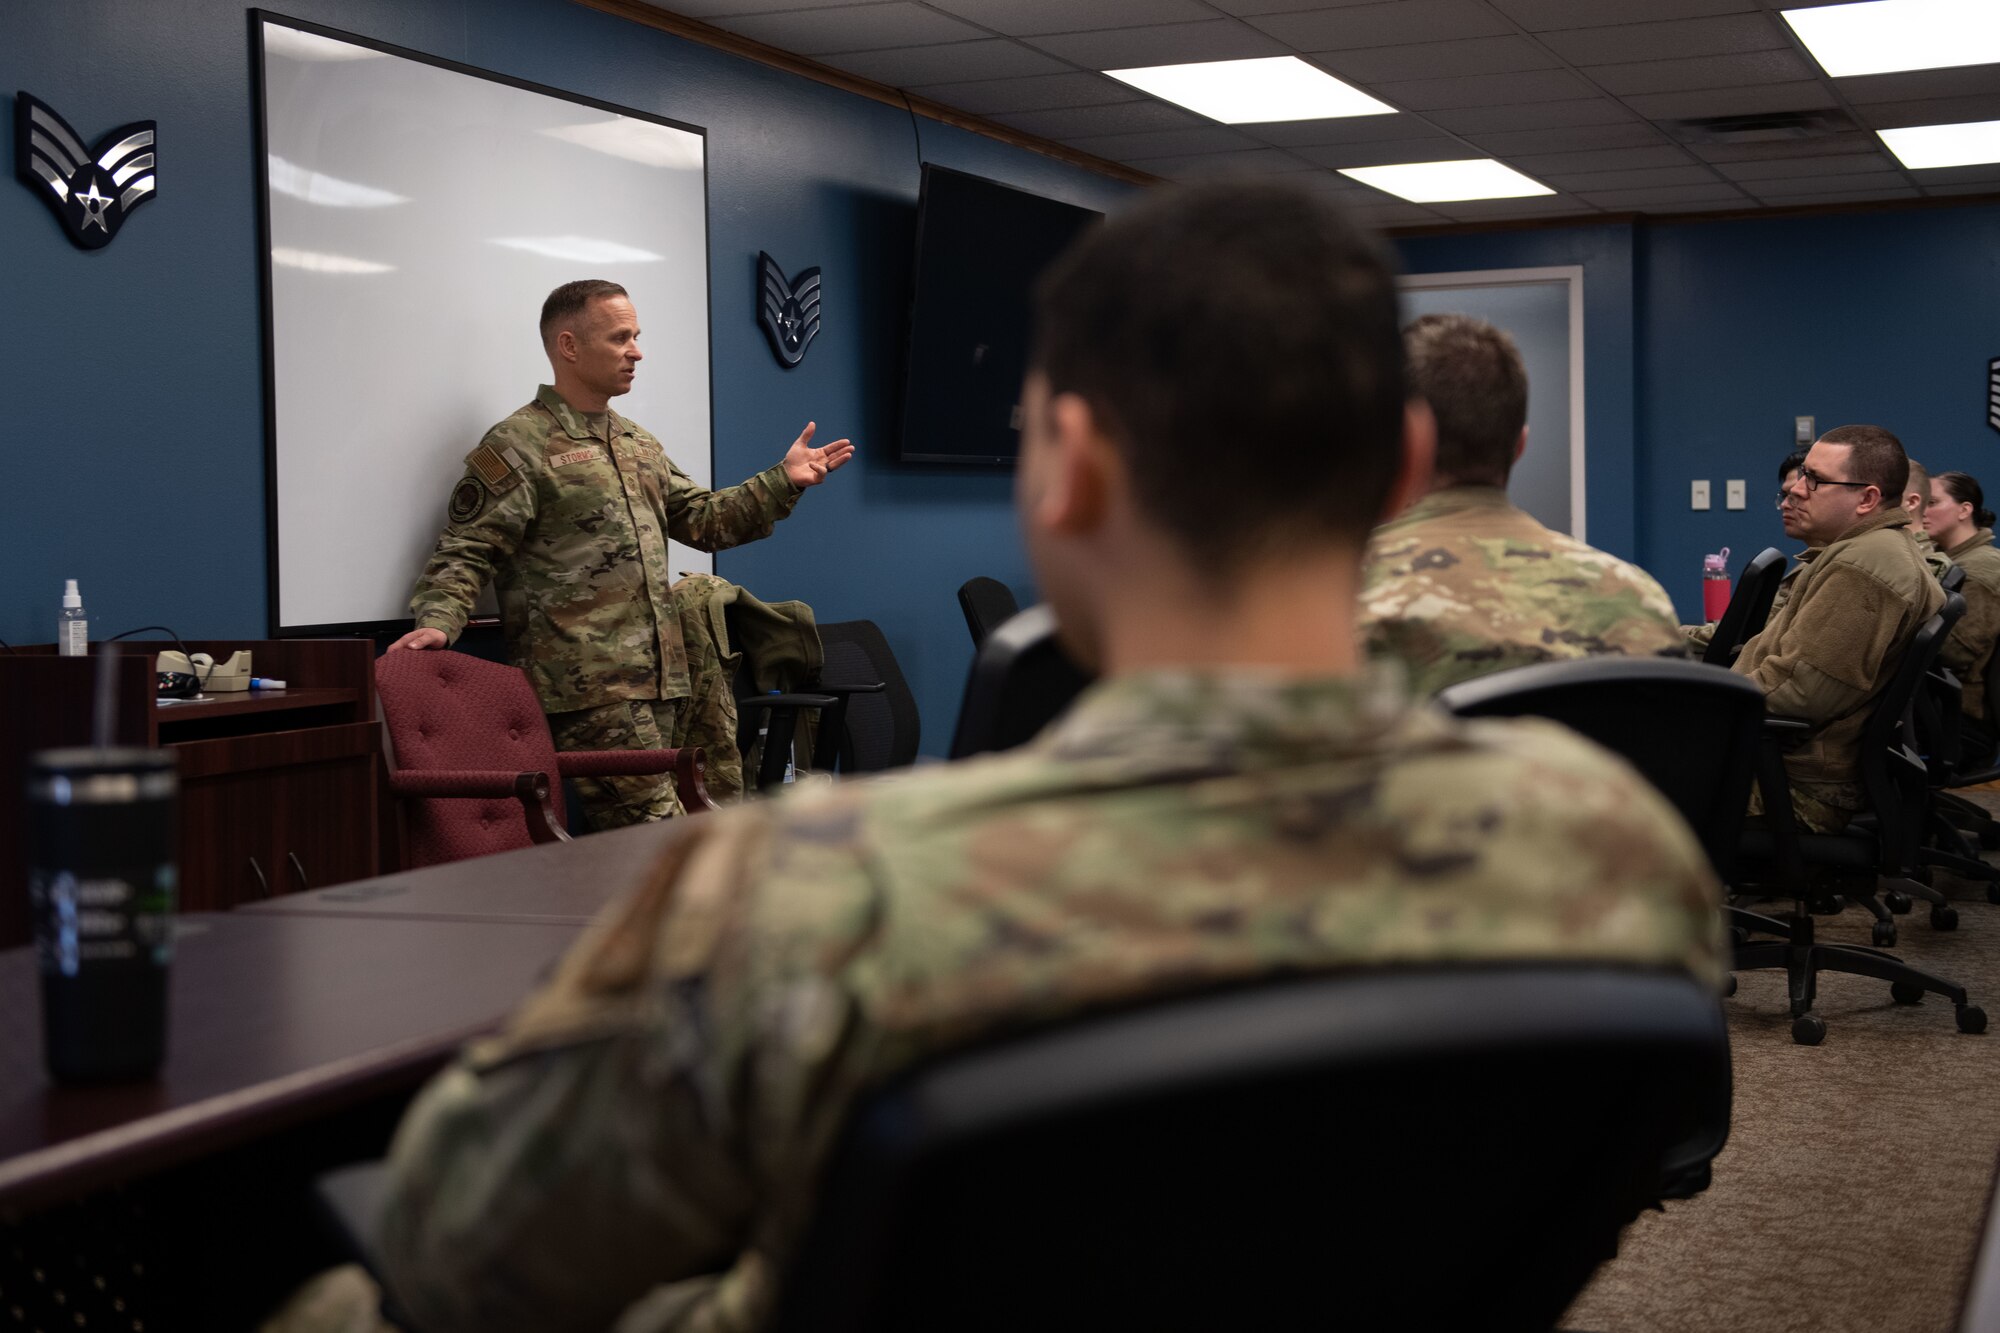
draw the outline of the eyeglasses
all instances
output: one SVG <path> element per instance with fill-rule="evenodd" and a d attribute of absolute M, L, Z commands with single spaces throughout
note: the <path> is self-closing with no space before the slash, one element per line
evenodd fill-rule
<path fill-rule="evenodd" d="M 1781 510 L 1784 509 L 1790 497 L 1786 489 L 1782 488 L 1776 493 L 1774 503 L 1776 508 Z"/>
<path fill-rule="evenodd" d="M 1810 495 L 1823 485 L 1863 489 L 1873 484 L 1853 481 L 1838 481 L 1819 477 L 1809 469 L 1802 468 L 1798 475 L 1806 494 Z"/>

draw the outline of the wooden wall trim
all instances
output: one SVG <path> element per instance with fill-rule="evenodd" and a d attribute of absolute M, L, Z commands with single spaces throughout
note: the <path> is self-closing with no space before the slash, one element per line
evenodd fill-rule
<path fill-rule="evenodd" d="M 696 20 L 664 11 L 641 0 L 573 0 L 579 4 L 848 92 L 1115 179 L 1138 185 L 1159 184 L 1160 177 L 1026 133 L 858 75 L 846 72 Z"/>

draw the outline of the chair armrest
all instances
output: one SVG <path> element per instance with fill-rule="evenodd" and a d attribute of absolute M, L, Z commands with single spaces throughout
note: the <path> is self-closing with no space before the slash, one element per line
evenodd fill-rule
<path fill-rule="evenodd" d="M 511 797 L 519 801 L 533 842 L 538 844 L 571 840 L 556 819 L 550 795 L 550 777 L 541 771 L 511 772 L 500 770 L 396 770 L 388 776 L 392 794 L 416 799 L 465 798 L 501 799 Z"/>
<path fill-rule="evenodd" d="M 1787 716 L 1767 715 L 1763 720 L 1763 738 L 1783 752 L 1795 749 L 1804 742 L 1813 724 L 1805 719 Z"/>
<path fill-rule="evenodd" d="M 824 709 L 834 707 L 840 700 L 831 694 L 813 693 L 776 693 L 738 698 L 737 703 L 739 713 L 767 709 L 802 708 Z"/>
<path fill-rule="evenodd" d="M 833 683 L 821 682 L 814 685 L 814 689 L 842 696 L 864 693 L 879 693 L 886 690 L 886 682 L 879 681 L 872 683 Z"/>

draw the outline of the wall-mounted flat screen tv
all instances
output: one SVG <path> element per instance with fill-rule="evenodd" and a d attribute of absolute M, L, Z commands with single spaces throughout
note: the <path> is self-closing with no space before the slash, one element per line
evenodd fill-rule
<path fill-rule="evenodd" d="M 1037 277 L 1099 213 L 927 163 L 923 167 L 899 457 L 906 462 L 1012 467 L 1018 450 L 1018 405 L 1028 349 L 1031 293 Z"/>

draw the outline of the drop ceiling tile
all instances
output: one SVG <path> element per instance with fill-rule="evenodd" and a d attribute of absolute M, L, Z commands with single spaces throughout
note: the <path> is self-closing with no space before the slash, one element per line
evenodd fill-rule
<path fill-rule="evenodd" d="M 1549 50 L 1574 65 L 1590 65 L 1709 56 L 1789 47 L 1779 19 L 1767 14 L 1750 13 L 1656 22 L 1635 23 L 1543 33 L 1540 40 Z"/>
<path fill-rule="evenodd" d="M 1305 11 L 1331 8 L 1349 5 L 1380 3 L 1382 0 L 1206 0 L 1212 8 L 1232 14 L 1246 16 Z"/>
<path fill-rule="evenodd" d="M 1889 171 L 1741 182 L 1741 188 L 1759 197 L 1768 199 L 1841 192 L 1899 188 L 1909 185 L 1909 180 L 1899 171 Z"/>
<path fill-rule="evenodd" d="M 978 115 L 1045 110 L 1141 101 L 1146 97 L 1133 87 L 1094 73 L 1070 72 L 1064 74 L 943 83 L 913 87 L 911 91 L 943 104 Z"/>
<path fill-rule="evenodd" d="M 1297 156 L 1320 165 L 1334 168 L 1390 165 L 1420 162 L 1465 160 L 1480 157 L 1478 153 L 1453 138 L 1340 145 L 1306 146 L 1292 150 Z"/>
<path fill-rule="evenodd" d="M 1516 105 L 1496 105 L 1438 110 L 1425 117 L 1440 128 L 1456 133 L 1473 134 L 1615 124 L 1640 124 L 1633 112 L 1609 97 L 1592 98 Z"/>
<path fill-rule="evenodd" d="M 1939 98 L 1856 106 L 1857 116 L 1871 128 L 1896 128 L 1920 125 L 1960 123 L 1996 119 L 2000 119 L 2000 95 Z"/>
<path fill-rule="evenodd" d="M 933 84 L 1059 73 L 1067 68 L 1059 61 L 1007 39 L 996 38 L 970 42 L 839 54 L 819 58 L 825 63 L 895 87 L 906 88 Z"/>
<path fill-rule="evenodd" d="M 2000 96 L 2000 63 L 1978 66 L 1892 73 L 1841 78 L 1831 81 L 1841 94 L 1857 105 L 1953 97 Z"/>
<path fill-rule="evenodd" d="M 1020 131 L 1058 141 L 1089 136 L 1112 135 L 1197 126 L 1206 123 L 1198 116 L 1160 101 L 1147 100 L 1098 106 L 999 114 L 990 118 Z"/>
<path fill-rule="evenodd" d="M 1693 161 L 1684 150 L 1674 145 L 1657 143 L 1649 146 L 1556 153 L 1515 155 L 1508 157 L 1509 164 L 1533 174 L 1586 172 L 1688 166 Z"/>
<path fill-rule="evenodd" d="M 1808 195 L 1776 197 L 1765 200 L 1766 205 L 1773 208 L 1815 206 L 1828 204 L 1870 202 L 1886 200 L 1921 198 L 1920 192 L 1913 188 L 1903 187 L 1852 191 L 1833 191 Z"/>
<path fill-rule="evenodd" d="M 1515 27 L 1479 0 L 1398 0 L 1394 3 L 1342 6 L 1298 13 L 1264 15 L 1246 19 L 1250 24 L 1301 51 L 1346 51 L 1365 47 L 1403 45 L 1445 40 L 1511 35 Z"/>
<path fill-rule="evenodd" d="M 1118 0 L 1115 11 L 1106 6 L 1077 3 L 1073 0 L 925 0 L 932 7 L 1007 35 L 1035 35 L 1107 28 L 1118 26 L 1178 23 L 1212 19 L 1215 11 L 1197 0 Z"/>
<path fill-rule="evenodd" d="M 1912 170 L 1908 172 L 1909 176 L 1921 185 L 1928 187 L 1988 182 L 2000 184 L 2000 162 L 1961 167 Z"/>
<path fill-rule="evenodd" d="M 1751 201 L 1740 191 L 1724 182 L 1714 184 L 1643 188 L 1583 193 L 1580 197 L 1598 207 L 1615 210 L 1644 210 L 1654 205 L 1701 204 L 1749 206 Z"/>
<path fill-rule="evenodd" d="M 1187 180 L 1253 177 L 1264 178 L 1318 170 L 1314 166 L 1277 149 L 1264 148 L 1241 152 L 1205 153 L 1146 159 L 1130 162 L 1132 166 L 1165 178 Z"/>
<path fill-rule="evenodd" d="M 1926 187 L 1926 193 L 1937 196 L 1986 195 L 2000 198 L 2000 182 L 1985 182 L 1944 185 L 1932 185 Z"/>
<path fill-rule="evenodd" d="M 1717 163 L 1729 163 L 1813 156 L 1836 156 L 1877 151 L 1882 144 L 1875 134 L 1857 131 L 1827 135 L 1821 138 L 1794 139 L 1728 144 L 1686 144 L 1687 149 L 1704 160 Z"/>
<path fill-rule="evenodd" d="M 1754 12 L 1759 8 L 1755 0 L 1491 0 L 1495 8 L 1533 32 Z"/>
<path fill-rule="evenodd" d="M 1767 50 L 1735 54 L 1683 59 L 1666 59 L 1584 67 L 1580 72 L 1607 91 L 1621 97 L 1801 81 L 1815 78 L 1816 70 L 1791 50 Z"/>
<path fill-rule="evenodd" d="M 1535 178 L 1560 190 L 1575 193 L 1654 187 L 1707 184 L 1716 181 L 1715 173 L 1710 168 L 1700 165 L 1681 165 L 1655 168 L 1566 173 L 1528 172 Z"/>
<path fill-rule="evenodd" d="M 1762 112 L 1818 109 L 1834 107 L 1836 98 L 1821 82 L 1815 80 L 1746 87 L 1638 95 L 1625 98 L 1623 103 L 1638 114 L 1653 119 L 1679 119 L 1749 114 Z"/>
<path fill-rule="evenodd" d="M 980 29 L 906 0 L 900 2 L 717 19 L 716 26 L 796 54 L 814 56 L 832 53 L 929 45 L 976 40 L 990 35 Z"/>
<path fill-rule="evenodd" d="M 1559 66 L 1562 62 L 1532 42 L 1517 36 L 1475 38 L 1313 53 L 1310 59 L 1342 78 L 1363 83 L 1547 69 Z"/>
<path fill-rule="evenodd" d="M 1419 205 L 1414 205 L 1374 191 L 1367 192 L 1380 203 L 1355 203 L 1348 208 L 1348 214 L 1363 226 L 1376 229 L 1407 226 L 1442 225 L 1451 221 L 1446 216 Z"/>
<path fill-rule="evenodd" d="M 1589 215 L 1598 211 L 1578 198 L 1561 195 L 1510 199 L 1482 200 L 1443 202 L 1428 206 L 1458 221 L 1496 220 L 1566 214 Z"/>
<path fill-rule="evenodd" d="M 1216 152 L 1243 151 L 1263 147 L 1254 141 L 1221 126 L 1203 124 L 1181 129 L 1076 138 L 1067 141 L 1071 147 L 1115 161 L 1130 162 L 1142 159 Z"/>
<path fill-rule="evenodd" d="M 1815 156 L 1758 160 L 1722 164 L 1717 169 L 1726 177 L 1741 182 L 1748 182 L 1876 172 L 1897 169 L 1897 165 L 1885 152 L 1868 152 L 1836 156 Z"/>
<path fill-rule="evenodd" d="M 1071 63 L 1092 69 L 1131 68 L 1176 63 L 1265 57 L 1292 54 L 1286 46 L 1234 19 L 1215 19 L 1210 21 L 1038 36 L 1021 40 Z"/>
<path fill-rule="evenodd" d="M 1661 131 L 1646 122 L 1631 121 L 1614 124 L 1482 133 L 1468 136 L 1475 145 L 1495 155 L 1557 153 L 1617 148 L 1666 145 L 1668 141 Z"/>
<path fill-rule="evenodd" d="M 1262 141 L 1282 147 L 1424 139 L 1445 139 L 1450 137 L 1413 115 L 1398 113 L 1305 121 L 1273 122 L 1239 125 L 1234 128 Z"/>
<path fill-rule="evenodd" d="M 1422 111 L 1591 98 L 1596 90 L 1568 69 L 1547 70 L 1374 84 L 1370 91 L 1406 109 Z"/>

